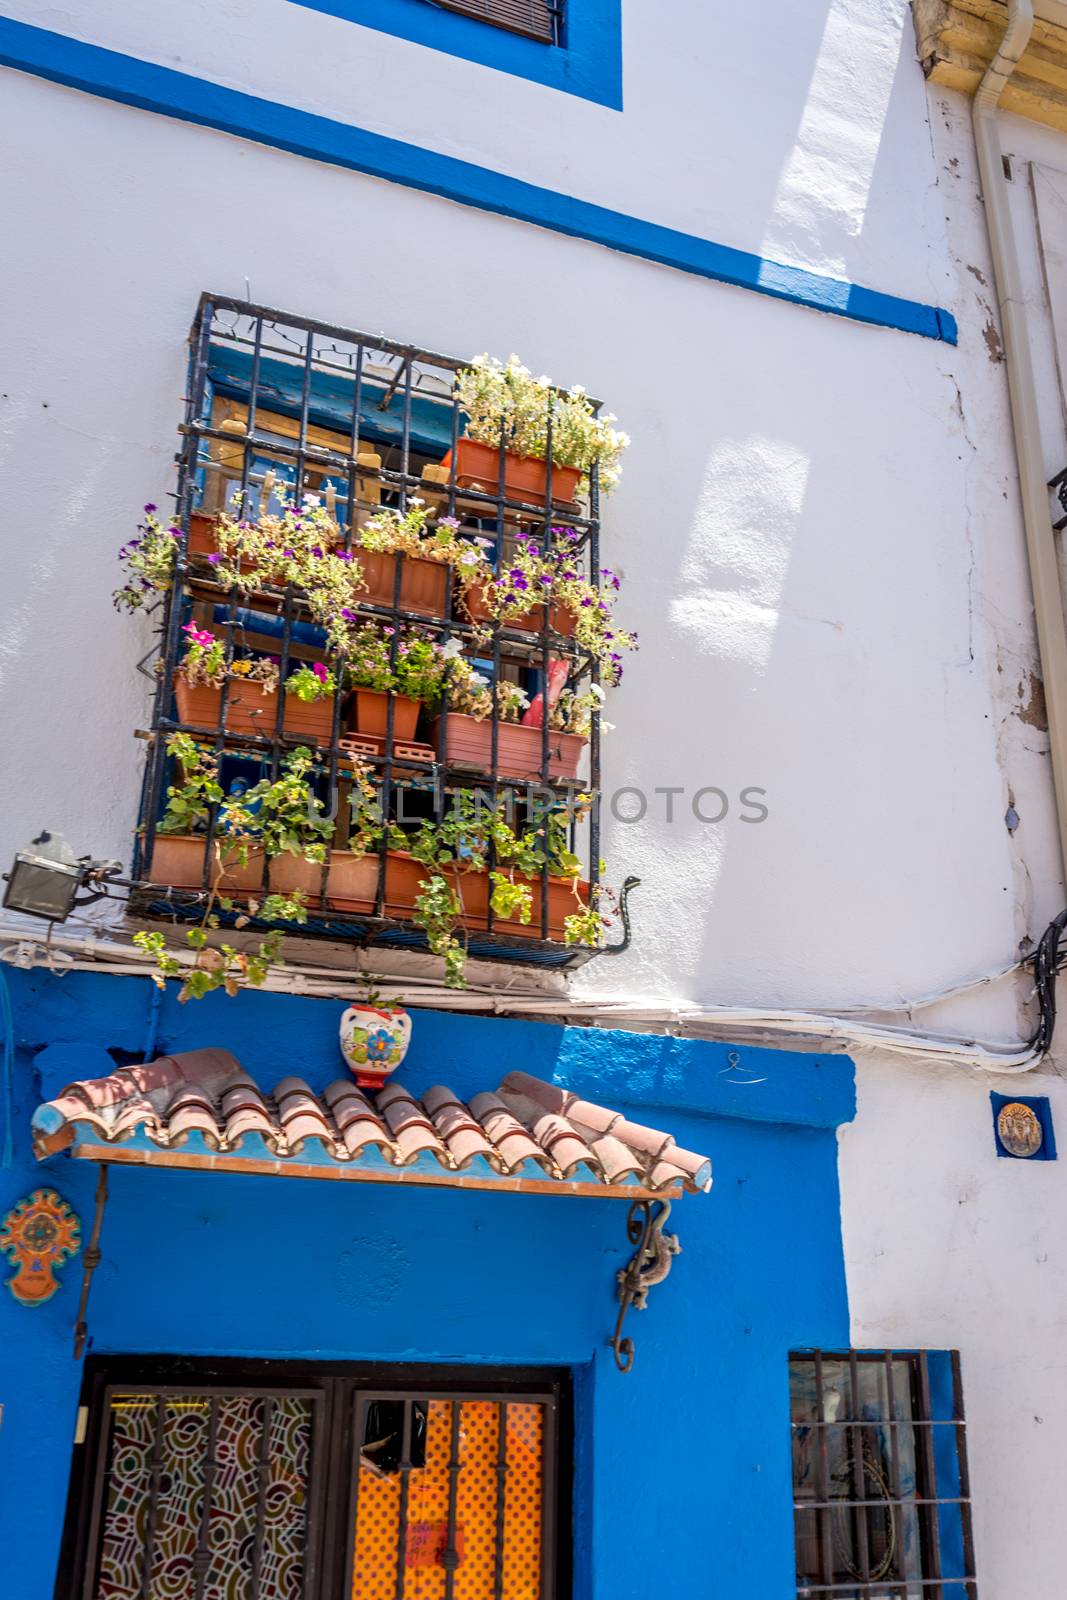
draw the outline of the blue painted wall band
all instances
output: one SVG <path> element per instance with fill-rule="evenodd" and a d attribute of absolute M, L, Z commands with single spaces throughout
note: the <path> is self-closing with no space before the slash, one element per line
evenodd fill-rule
<path fill-rule="evenodd" d="M 347 168 L 581 239 L 692 274 L 858 321 L 956 344 L 956 322 L 948 311 L 782 264 L 552 191 L 486 168 L 308 112 L 278 104 L 201 79 L 0 16 L 0 64 L 127 105 L 185 120 L 292 153 Z"/>

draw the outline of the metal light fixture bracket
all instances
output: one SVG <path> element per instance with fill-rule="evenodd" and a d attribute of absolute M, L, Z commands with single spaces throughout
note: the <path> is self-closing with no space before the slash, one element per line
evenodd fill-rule
<path fill-rule="evenodd" d="M 618 1369 L 625 1373 L 632 1369 L 634 1358 L 633 1341 L 621 1333 L 629 1308 L 645 1310 L 650 1288 L 664 1281 L 670 1272 L 674 1257 L 682 1252 L 677 1235 L 663 1232 L 672 1208 L 669 1200 L 640 1200 L 630 1206 L 627 1219 L 627 1238 L 636 1248 L 631 1261 L 617 1272 L 619 1307 L 614 1333 L 610 1341 Z"/>

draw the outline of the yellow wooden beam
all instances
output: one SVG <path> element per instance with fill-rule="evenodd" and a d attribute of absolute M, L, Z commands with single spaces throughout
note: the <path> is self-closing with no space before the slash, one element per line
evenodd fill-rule
<path fill-rule="evenodd" d="M 928 80 L 973 95 L 1002 38 L 1007 24 L 1007 0 L 913 0 L 913 13 L 919 58 Z M 1037 17 L 1029 45 L 1000 102 L 1004 110 L 1067 132 L 1067 28 Z"/>

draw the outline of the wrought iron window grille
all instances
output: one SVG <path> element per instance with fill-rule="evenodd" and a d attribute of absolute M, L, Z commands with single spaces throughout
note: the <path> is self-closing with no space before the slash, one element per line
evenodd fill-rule
<path fill-rule="evenodd" d="M 131 914 L 146 920 L 198 920 L 212 892 L 214 844 L 220 836 L 220 806 L 211 807 L 197 881 L 176 883 L 154 869 L 166 792 L 175 770 L 166 739 L 175 732 L 190 734 L 218 761 L 224 789 L 246 787 L 261 776 L 277 779 L 285 757 L 301 744 L 313 748 L 315 791 L 334 830 L 329 847 L 343 852 L 351 831 L 354 751 L 337 692 L 328 729 L 314 739 L 287 727 L 286 696 L 279 686 L 267 727 L 230 725 L 230 679 L 223 684 L 212 724 L 180 720 L 173 693 L 185 626 L 189 620 L 223 640 L 227 665 L 260 653 L 276 658 L 281 685 L 300 663 L 329 661 L 340 677 L 345 663 L 324 647 L 301 593 L 264 584 L 251 594 L 225 587 L 203 550 L 204 527 L 220 512 L 265 491 L 295 500 L 333 486 L 345 552 L 352 552 L 360 524 L 377 510 L 391 506 L 403 514 L 417 497 L 461 523 L 461 534 L 486 540 L 497 573 L 519 535 L 534 534 L 549 551 L 560 525 L 576 532 L 575 553 L 589 582 L 598 586 L 601 566 L 598 473 L 591 468 L 587 503 L 564 503 L 553 492 L 551 420 L 545 459 L 546 487 L 541 501 L 520 499 L 506 482 L 503 439 L 496 484 L 457 482 L 456 453 L 462 418 L 451 387 L 462 360 L 223 296 L 204 294 L 191 331 L 188 385 L 178 461 L 176 525 L 182 530 L 172 585 L 159 614 L 161 641 L 132 876 Z M 528 824 L 550 812 L 561 818 L 567 848 L 582 859 L 579 900 L 562 892 L 544 851 L 528 927 L 496 915 L 491 904 L 464 921 L 468 953 L 561 967 L 578 964 L 601 951 L 563 943 L 561 918 L 600 893 L 600 718 L 592 712 L 587 774 L 571 777 L 559 759 L 560 737 L 544 714 L 529 770 L 503 758 L 500 714 L 495 698 L 489 719 L 489 756 L 480 767 L 447 753 L 447 689 L 432 743 L 397 735 L 397 695 L 389 693 L 383 736 L 356 742 L 355 751 L 370 770 L 382 815 L 390 821 L 440 820 L 458 795 L 479 794 Z M 531 628 L 491 624 L 488 632 L 460 608 L 450 575 L 437 611 L 405 604 L 405 555 L 394 559 L 393 593 L 360 597 L 358 612 L 395 629 L 416 625 L 441 642 L 454 641 L 491 681 L 543 691 L 553 660 L 567 663 L 568 685 L 599 688 L 599 664 L 568 634 L 559 632 L 550 606 L 538 604 Z M 383 846 L 368 897 L 339 907 L 328 891 L 329 849 L 304 924 L 284 926 L 288 933 L 421 948 L 423 936 L 391 899 L 389 854 Z M 271 888 L 265 859 L 256 895 L 260 902 Z M 630 939 L 623 896 L 623 945 Z M 488 871 L 497 865 L 490 843 Z M 238 915 L 222 912 L 223 927 Z"/>
<path fill-rule="evenodd" d="M 790 1373 L 797 1596 L 831 1600 L 977 1600 L 960 1363 L 957 1352 L 825 1352 L 819 1350 L 791 1355 Z"/>

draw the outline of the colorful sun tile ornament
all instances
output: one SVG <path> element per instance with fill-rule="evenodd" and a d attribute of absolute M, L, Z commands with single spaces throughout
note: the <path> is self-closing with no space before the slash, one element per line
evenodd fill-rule
<path fill-rule="evenodd" d="M 81 1223 L 70 1205 L 53 1190 L 45 1188 L 37 1190 L 14 1206 L 0 1224 L 0 1251 L 16 1269 L 14 1275 L 7 1279 L 7 1287 L 20 1304 L 30 1306 L 42 1304 L 51 1298 L 59 1286 L 54 1272 L 81 1249 Z"/>
<path fill-rule="evenodd" d="M 412 1026 L 410 1015 L 401 1008 L 376 1007 L 366 1004 L 354 1004 L 345 1011 L 340 1022 L 340 1046 L 342 1055 L 360 1088 L 378 1089 L 403 1061 L 409 1046 Z"/>

